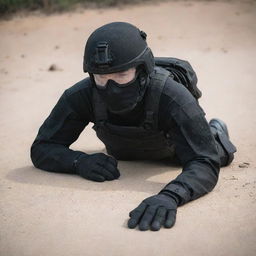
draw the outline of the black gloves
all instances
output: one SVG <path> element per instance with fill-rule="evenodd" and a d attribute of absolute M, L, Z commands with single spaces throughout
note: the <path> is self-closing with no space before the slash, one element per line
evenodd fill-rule
<path fill-rule="evenodd" d="M 148 230 L 151 226 L 151 230 L 156 231 L 160 229 L 163 223 L 165 228 L 171 228 L 175 223 L 176 218 L 177 206 L 176 200 L 172 197 L 164 194 L 159 194 L 147 198 L 144 200 L 142 202 L 139 206 L 129 213 L 130 218 L 128 222 L 128 228 L 135 228 L 138 224 L 141 231 Z"/>
<path fill-rule="evenodd" d="M 117 160 L 113 158 L 102 153 L 94 153 L 96 154 L 86 155 L 87 154 L 80 155 L 78 159 L 74 161 L 75 170 L 77 174 L 78 174 L 84 178 L 95 181 L 100 182 L 102 182 L 106 180 L 112 180 L 117 179 L 120 175 L 119 171 L 117 167 Z"/>

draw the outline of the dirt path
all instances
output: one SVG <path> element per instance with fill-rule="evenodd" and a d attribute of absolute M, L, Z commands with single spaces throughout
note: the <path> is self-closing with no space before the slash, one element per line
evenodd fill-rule
<path fill-rule="evenodd" d="M 256 3 L 251 1 L 231 2 L 207 2 L 179 1 L 118 9 L 100 10 L 90 10 L 69 14 L 19 18 L 0 22 L 0 125 L 1 129 L 0 206 L 0 256 L 30 256 L 34 255 L 61 256 L 79 255 L 94 256 L 166 255 L 217 256 L 253 256 L 256 252 L 256 136 L 255 75 L 256 45 Z M 39 127 L 50 111 L 63 91 L 84 77 L 82 70 L 82 60 L 84 43 L 89 34 L 100 25 L 113 21 L 127 21 L 135 24 L 148 33 L 148 42 L 156 56 L 173 56 L 189 60 L 197 71 L 199 79 L 199 86 L 203 92 L 201 104 L 207 114 L 207 118 L 218 117 L 224 119 L 229 125 L 231 137 L 239 150 L 233 163 L 230 167 L 222 169 L 218 184 L 212 193 L 196 201 L 179 208 L 175 227 L 171 230 L 163 229 L 158 232 L 144 232 L 126 229 L 128 213 L 146 197 L 158 192 L 163 186 L 180 173 L 180 169 L 146 162 L 120 162 L 121 180 L 100 184 L 91 182 L 75 176 L 49 173 L 33 169 L 29 156 L 29 149 Z M 103 147 L 89 127 L 71 147 L 89 152 L 101 151 Z M 50 64 L 56 64 L 59 70 L 52 72 L 48 71 Z"/>

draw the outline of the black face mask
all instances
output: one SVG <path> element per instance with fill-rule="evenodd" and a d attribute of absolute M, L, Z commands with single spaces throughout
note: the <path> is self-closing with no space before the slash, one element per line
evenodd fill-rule
<path fill-rule="evenodd" d="M 138 73 L 135 78 L 128 83 L 124 84 L 119 84 L 112 80 L 108 80 L 106 86 L 102 87 L 96 85 L 98 92 L 106 104 L 110 112 L 117 114 L 123 114 L 129 112 L 135 108 L 137 104 L 141 101 L 144 95 L 146 86 L 146 77 Z"/>

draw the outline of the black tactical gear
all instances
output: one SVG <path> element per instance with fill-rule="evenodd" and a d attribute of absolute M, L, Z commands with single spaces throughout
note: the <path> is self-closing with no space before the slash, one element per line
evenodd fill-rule
<path fill-rule="evenodd" d="M 85 72 L 97 74 L 104 74 L 117 72 L 141 65 L 143 65 L 147 73 L 149 74 L 153 71 L 154 65 L 154 59 L 151 51 L 146 42 L 146 33 L 140 30 L 136 27 L 128 23 L 122 22 L 112 22 L 114 23 L 107 24 L 95 30 L 88 39 L 85 47 L 84 58 L 84 63 L 83 67 Z"/>
<path fill-rule="evenodd" d="M 221 158 L 227 155 L 222 145 L 214 138 L 203 112 L 197 101 L 186 88 L 169 77 L 169 72 L 162 70 L 156 70 L 143 100 L 131 112 L 120 115 L 109 112 L 98 104 L 94 86 L 89 78 L 83 80 L 65 91 L 52 111 L 41 127 L 37 136 L 31 148 L 31 158 L 35 166 L 44 170 L 58 172 L 77 173 L 77 164 L 83 152 L 69 149 L 70 145 L 78 138 L 83 129 L 87 126 L 89 122 L 93 122 L 98 135 L 106 145 L 108 152 L 121 159 L 130 158 L 143 158 L 150 157 L 162 158 L 166 156 L 172 157 L 174 153 L 183 167 L 182 173 L 163 188 L 161 192 L 175 200 L 178 206 L 198 198 L 211 191 L 217 183 Z M 131 140 L 134 135 L 129 128 L 135 128 L 137 138 L 141 143 L 134 143 L 132 148 L 137 150 L 135 155 L 131 150 Z M 115 141 L 121 137 L 120 146 Z M 141 151 L 135 148 L 143 146 Z M 101 113 L 96 109 L 104 109 Z M 128 147 L 123 146 L 127 142 Z M 165 81 L 164 86 L 161 81 Z"/>
<path fill-rule="evenodd" d="M 140 124 L 136 126 L 129 126 L 115 125 L 108 122 L 107 106 L 103 100 L 99 97 L 98 92 L 95 88 L 93 88 L 95 124 L 93 128 L 94 128 L 100 140 L 104 143 L 109 154 L 120 160 L 145 159 L 160 159 L 173 157 L 175 152 L 175 146 L 170 143 L 169 134 L 170 133 L 159 130 L 158 123 L 158 110 L 160 98 L 167 78 L 170 76 L 170 73 L 164 69 L 160 68 L 155 68 L 155 71 L 151 74 L 151 78 L 144 102 L 144 116 L 141 120 Z M 225 125 L 222 121 L 214 119 L 210 123 L 211 127 L 214 127 L 215 131 L 212 131 L 217 142 L 216 144 L 221 154 L 221 165 L 228 165 L 233 159 L 233 154 L 236 150 L 235 148 L 229 139 L 227 129 L 220 128 Z M 223 126 L 219 126 L 220 122 L 222 122 Z M 188 111 L 196 111 L 192 109 Z"/>
<path fill-rule="evenodd" d="M 34 165 L 38 168 L 48 171 L 70 173 L 75 173 L 85 178 L 97 181 L 112 180 L 118 178 L 120 174 L 117 165 L 117 161 L 113 158 L 129 160 L 138 159 L 157 159 L 168 158 L 178 160 L 182 167 L 182 173 L 164 187 L 159 194 L 146 199 L 135 209 L 130 214 L 129 227 L 134 228 L 138 223 L 140 230 L 159 230 L 162 224 L 166 227 L 174 226 L 177 207 L 202 196 L 211 191 L 217 183 L 220 166 L 229 164 L 233 159 L 235 148 L 229 140 L 228 133 L 224 123 L 219 120 L 211 120 L 210 127 L 205 118 L 205 114 L 198 102 L 201 93 L 196 86 L 197 80 L 196 74 L 188 62 L 172 58 L 156 58 L 156 67 L 154 57 L 146 42 L 146 34 L 131 24 L 120 22 L 115 22 L 103 26 L 94 31 L 89 38 L 85 47 L 83 68 L 91 77 L 81 81 L 65 91 L 48 117 L 40 128 L 37 136 L 31 148 L 31 158 Z M 97 135 L 104 143 L 108 153 L 114 157 L 99 153 L 89 155 L 69 148 L 72 143 L 76 141 L 80 134 L 89 122 L 93 123 Z M 136 78 L 125 86 L 121 86 L 112 80 L 108 80 L 104 91 L 97 88 L 92 74 L 107 74 L 126 70 L 132 67 L 136 67 L 137 74 Z"/>
<path fill-rule="evenodd" d="M 195 199 L 211 191 L 217 182 L 219 170 L 219 157 L 215 141 L 208 125 L 204 117 L 204 113 L 193 96 L 188 91 L 185 87 L 168 78 L 160 96 L 160 100 L 158 106 L 158 130 L 162 132 L 162 143 L 168 143 L 175 146 L 175 153 L 183 167 L 182 173 L 174 180 L 169 183 L 166 187 L 166 191 L 172 195 L 177 197 L 179 205 Z M 31 159 L 36 167 L 44 170 L 58 172 L 75 173 L 74 166 L 74 161 L 84 152 L 69 149 L 69 146 L 78 138 L 80 134 L 89 122 L 97 123 L 100 119 L 96 121 L 94 113 L 93 87 L 89 78 L 81 81 L 67 90 L 63 94 L 49 116 L 42 125 L 36 138 L 31 148 Z M 108 113 L 108 119 L 110 124 L 124 126 L 141 126 L 141 120 L 150 127 L 156 125 L 152 120 L 150 113 L 145 114 L 143 102 L 136 107 L 136 109 L 125 115 L 117 115 Z M 168 134 L 166 141 L 164 134 Z M 162 152 L 159 157 L 163 156 Z M 173 151 L 170 150 L 171 155 Z"/>
<path fill-rule="evenodd" d="M 170 73 L 165 70 L 157 67 L 151 77 L 149 88 L 147 90 L 144 105 L 145 117 L 143 117 L 139 126 L 129 126 L 115 125 L 108 122 L 107 106 L 103 100 L 99 97 L 98 90 L 94 88 L 93 89 L 94 114 L 96 123 L 93 128 L 94 128 L 99 138 L 105 145 L 108 153 L 116 158 L 121 160 L 144 159 L 160 159 L 174 156 L 174 146 L 169 144 L 164 131 L 158 131 L 158 110 L 160 98 L 165 82 Z"/>

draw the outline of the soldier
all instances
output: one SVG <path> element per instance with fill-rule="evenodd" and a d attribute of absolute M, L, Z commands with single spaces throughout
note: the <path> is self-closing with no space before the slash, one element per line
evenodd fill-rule
<path fill-rule="evenodd" d="M 197 100 L 201 95 L 196 86 L 196 75 L 188 63 L 177 59 L 165 58 L 155 58 L 146 42 L 146 33 L 131 24 L 123 22 L 114 22 L 103 26 L 95 30 L 90 36 L 86 44 L 84 58 L 84 72 L 89 72 L 89 77 L 77 83 L 65 91 L 48 117 L 40 128 L 37 136 L 31 148 L 31 158 L 35 167 L 48 171 L 77 174 L 86 179 L 100 182 L 118 179 L 120 175 L 117 160 L 157 159 L 159 160 L 168 158 L 181 164 L 182 168 L 182 173 L 169 183 L 157 194 L 143 200 L 140 205 L 129 213 L 128 228 L 134 228 L 138 225 L 140 230 L 158 230 L 163 226 L 170 229 L 175 223 L 177 207 L 202 196 L 211 191 L 217 183 L 220 166 L 226 166 L 232 162 L 236 149 L 230 141 L 226 124 L 218 119 L 212 119 L 208 124 L 205 118 L 205 114 Z M 108 155 L 101 153 L 90 154 L 69 149 L 70 145 L 77 140 L 80 134 L 90 121 L 94 124 L 94 128 L 98 137 L 105 145 Z"/>

